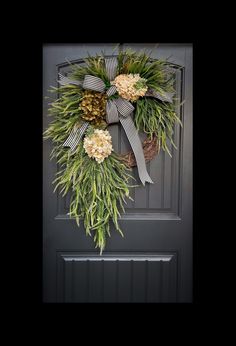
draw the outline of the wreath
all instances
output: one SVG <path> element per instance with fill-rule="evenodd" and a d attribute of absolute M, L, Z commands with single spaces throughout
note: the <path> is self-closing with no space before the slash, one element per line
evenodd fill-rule
<path fill-rule="evenodd" d="M 124 205 L 127 199 L 132 199 L 129 193 L 133 177 L 130 173 L 132 167 L 137 166 L 139 178 L 143 185 L 147 183 L 153 183 L 146 169 L 146 162 L 150 160 L 162 149 L 171 156 L 170 151 L 167 145 L 167 139 L 176 148 L 172 138 L 176 121 L 182 125 L 175 111 L 174 84 L 174 77 L 172 65 L 166 61 L 152 59 L 146 53 L 127 50 L 119 53 L 118 56 L 107 57 L 102 54 L 85 58 L 83 66 L 71 63 L 71 71 L 67 77 L 59 73 L 58 87 L 51 87 L 50 91 L 58 93 L 58 98 L 49 104 L 49 116 L 53 116 L 53 120 L 44 133 L 44 139 L 52 139 L 54 147 L 51 153 L 51 158 L 56 158 L 57 162 L 61 168 L 53 182 L 56 185 L 54 191 L 58 188 L 64 197 L 70 190 L 72 192 L 68 214 L 76 220 L 77 224 L 83 219 L 86 234 L 90 235 L 93 230 L 95 247 L 99 247 L 101 254 L 105 247 L 107 234 L 110 237 L 110 219 L 112 220 L 116 230 L 123 234 L 118 222 L 121 212 L 125 212 Z M 132 151 L 122 155 L 113 151 L 111 135 L 108 130 L 110 124 L 120 122 L 131 145 Z M 139 137 L 139 130 L 147 134 L 147 138 L 142 144 Z"/>

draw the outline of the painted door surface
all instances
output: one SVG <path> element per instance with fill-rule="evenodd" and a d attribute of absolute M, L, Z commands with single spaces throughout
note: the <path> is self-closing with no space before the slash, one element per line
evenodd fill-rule
<path fill-rule="evenodd" d="M 48 140 L 43 142 L 43 296 L 44 302 L 69 302 L 73 303 L 96 302 L 140 302 L 144 303 L 155 302 L 192 302 L 192 296 L 192 46 L 188 44 L 123 44 L 119 46 L 115 44 L 48 44 L 43 46 L 43 96 L 52 96 L 48 91 L 49 87 L 57 85 L 58 73 L 66 74 L 69 70 L 67 60 L 77 63 L 89 53 L 93 55 L 102 51 L 108 56 L 128 47 L 138 50 L 145 48 L 152 50 L 152 58 L 169 58 L 170 62 L 175 64 L 177 96 L 185 100 L 184 105 L 176 109 L 183 123 L 183 127 L 176 125 L 174 137 L 178 150 L 171 148 L 172 158 L 162 151 L 146 166 L 154 183 L 135 188 L 132 194 L 134 201 L 129 202 L 120 222 L 125 238 L 121 237 L 119 233 L 112 229 L 112 237 L 108 238 L 106 248 L 102 257 L 94 246 L 93 239 L 85 234 L 82 224 L 79 229 L 74 220 L 68 218 L 69 197 L 63 198 L 57 193 L 53 193 L 52 181 L 58 169 L 56 162 L 48 159 L 53 144 Z M 125 152 L 131 150 L 123 130 L 119 124 L 108 126 L 113 139 L 113 148 L 119 152 Z M 48 100 L 43 99 L 43 130 L 47 127 L 51 119 L 47 116 Z M 136 167 L 132 173 L 137 177 Z"/>

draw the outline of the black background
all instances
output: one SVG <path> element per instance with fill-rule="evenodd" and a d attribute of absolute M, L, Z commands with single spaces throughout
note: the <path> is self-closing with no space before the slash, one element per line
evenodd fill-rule
<path fill-rule="evenodd" d="M 171 315 L 174 309 L 178 314 L 182 310 L 185 321 L 190 312 L 200 312 L 201 319 L 207 318 L 202 309 L 211 310 L 231 297 L 222 297 L 218 289 L 223 285 L 218 274 L 224 272 L 223 262 L 217 260 L 223 245 L 215 245 L 215 239 L 222 243 L 222 203 L 220 195 L 224 179 L 217 177 L 219 161 L 225 146 L 219 145 L 219 130 L 215 130 L 220 118 L 212 104 L 216 98 L 214 90 L 217 67 L 217 44 L 214 37 L 208 36 L 196 26 L 192 31 L 193 18 L 189 15 L 178 18 L 175 12 L 174 19 L 169 12 L 155 11 L 157 18 L 145 13 L 146 22 L 142 16 L 142 11 L 137 15 L 130 16 L 130 11 L 126 7 L 124 11 L 119 11 L 118 19 L 111 21 L 107 15 L 102 22 L 89 19 L 93 24 L 88 29 L 87 20 L 83 22 L 84 13 L 81 9 L 69 25 L 57 24 L 61 17 L 52 12 L 48 17 L 48 27 L 45 16 L 38 17 L 36 30 L 33 24 L 34 20 L 31 16 L 19 39 L 13 36 L 14 47 L 13 62 L 6 61 L 8 76 L 10 70 L 10 100 L 7 120 L 14 114 L 10 127 L 13 140 L 9 141 L 8 127 L 4 127 L 4 134 L 8 141 L 3 150 L 7 153 L 7 161 L 3 161 L 3 170 L 8 174 L 3 183 L 7 189 L 8 200 L 6 204 L 9 215 L 6 220 L 5 234 L 10 235 L 10 246 L 6 246 L 8 265 L 6 280 L 14 279 L 8 290 L 12 304 L 20 304 L 23 312 L 27 309 L 31 322 L 42 313 L 47 325 L 53 322 L 50 318 L 52 310 L 57 310 L 57 317 L 64 321 L 77 322 L 78 332 L 82 333 L 79 323 L 84 320 L 92 331 L 99 321 L 104 322 L 101 334 L 105 340 L 109 322 L 113 322 L 112 329 L 118 340 L 119 330 L 128 330 L 137 335 L 138 329 L 131 329 L 131 323 L 137 320 L 147 322 L 150 328 L 154 325 L 154 330 L 158 331 L 158 318 L 164 321 L 167 327 L 172 317 L 177 325 L 176 315 Z M 194 199 L 194 271 L 194 301 L 190 304 L 119 304 L 115 306 L 111 304 L 98 305 L 94 304 L 42 304 L 42 94 L 42 44 L 54 42 L 81 42 L 85 43 L 126 42 L 146 42 L 193 43 L 193 68 L 194 78 L 193 99 L 194 183 L 193 187 Z M 136 319 L 124 310 L 136 311 Z M 16 86 L 18 98 L 11 99 Z M 115 322 L 118 312 L 123 317 Z M 101 312 L 105 312 L 105 319 L 101 321 Z M 121 24 L 123 15 L 126 19 L 126 23 Z M 184 323 L 183 332 L 189 327 Z M 66 12 L 75 12 L 71 7 Z M 150 311 L 157 319 L 151 318 Z M 64 313 L 70 307 L 70 313 Z M 203 16 L 200 21 L 205 22 Z M 225 236 L 229 230 L 224 231 Z M 190 318 L 186 320 L 191 324 Z M 133 16 L 133 22 L 129 21 Z"/>

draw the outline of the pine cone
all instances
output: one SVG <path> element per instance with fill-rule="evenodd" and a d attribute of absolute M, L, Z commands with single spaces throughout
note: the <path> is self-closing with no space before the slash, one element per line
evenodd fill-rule
<path fill-rule="evenodd" d="M 102 93 L 97 92 L 88 90 L 87 90 L 83 92 L 83 98 L 81 103 L 80 104 L 80 109 L 83 111 L 82 118 L 87 121 L 95 121 L 95 123 L 105 119 L 106 113 L 106 103 L 107 95 Z"/>

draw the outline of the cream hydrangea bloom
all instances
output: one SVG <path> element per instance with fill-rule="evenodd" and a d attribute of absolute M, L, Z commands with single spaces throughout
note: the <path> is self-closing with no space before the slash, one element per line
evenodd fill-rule
<path fill-rule="evenodd" d="M 85 137 L 83 146 L 85 150 L 89 157 L 93 158 L 99 163 L 103 162 L 105 158 L 109 156 L 113 150 L 112 145 L 112 140 L 110 135 L 108 131 L 107 130 L 103 130 L 95 129 L 93 133 L 92 134 Z"/>
<path fill-rule="evenodd" d="M 139 74 L 121 74 L 116 77 L 114 81 L 111 82 L 112 85 L 115 85 L 119 95 L 123 98 L 130 101 L 136 101 L 140 96 L 144 96 L 148 88 L 146 85 L 146 79 L 142 78 L 141 78 Z"/>

